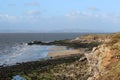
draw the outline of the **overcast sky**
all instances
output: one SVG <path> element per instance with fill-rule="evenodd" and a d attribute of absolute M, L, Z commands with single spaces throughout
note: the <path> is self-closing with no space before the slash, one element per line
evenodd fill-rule
<path fill-rule="evenodd" d="M 120 31 L 120 0 L 0 0 L 0 32 L 115 32 Z"/>

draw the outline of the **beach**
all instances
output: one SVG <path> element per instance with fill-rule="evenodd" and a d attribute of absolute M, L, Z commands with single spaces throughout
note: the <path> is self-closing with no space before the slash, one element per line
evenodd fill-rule
<path fill-rule="evenodd" d="M 64 46 L 56 46 L 58 47 L 53 47 L 49 50 L 53 50 L 53 51 L 48 53 L 47 56 L 48 57 L 57 57 L 68 56 L 74 54 L 80 54 L 84 53 L 84 49 L 71 49 L 73 48 L 69 49 L 65 49 L 67 48 Z"/>

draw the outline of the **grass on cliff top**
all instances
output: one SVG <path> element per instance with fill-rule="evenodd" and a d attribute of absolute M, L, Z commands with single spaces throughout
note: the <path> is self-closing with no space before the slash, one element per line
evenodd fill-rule
<path fill-rule="evenodd" d="M 107 38 L 109 34 L 87 34 L 89 35 L 80 36 L 81 39 L 99 39 L 99 38 L 103 39 Z"/>

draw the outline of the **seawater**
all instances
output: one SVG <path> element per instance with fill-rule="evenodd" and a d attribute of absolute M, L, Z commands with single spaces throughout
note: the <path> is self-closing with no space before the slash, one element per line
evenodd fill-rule
<path fill-rule="evenodd" d="M 85 35 L 84 34 L 78 33 L 0 33 L 0 65 L 15 65 L 13 64 L 25 62 L 38 60 L 42 58 L 45 58 L 50 50 L 51 47 L 55 47 L 53 46 L 48 46 L 34 45 L 30 46 L 25 44 L 28 42 L 36 40 L 41 41 L 47 42 L 56 40 L 71 39 L 81 35 Z"/>
<path fill-rule="evenodd" d="M 2 54 L 0 57 L 0 65 L 4 65 L 2 64 L 7 65 L 13 65 L 17 63 L 27 62 L 30 61 L 34 61 L 38 60 L 42 58 L 45 58 L 50 50 L 48 49 L 52 47 L 53 46 L 44 46 L 36 45 L 30 46 L 24 45 L 23 47 L 18 49 L 18 50 L 13 51 L 13 53 L 7 54 Z"/>

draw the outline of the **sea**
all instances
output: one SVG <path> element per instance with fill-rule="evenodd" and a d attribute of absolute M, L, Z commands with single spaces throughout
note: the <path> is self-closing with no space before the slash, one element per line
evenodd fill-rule
<path fill-rule="evenodd" d="M 26 44 L 29 42 L 37 40 L 38 41 L 48 42 L 57 40 L 72 39 L 78 36 L 84 35 L 88 33 L 0 33 L 0 65 L 4 66 L 9 65 L 15 65 L 16 63 L 20 63 L 25 62 L 34 61 L 42 59 L 45 59 L 48 53 L 51 52 L 53 52 L 49 49 L 56 46 L 54 45 L 49 46 L 45 45 L 44 46 L 42 45 L 33 45 L 31 46 Z"/>

